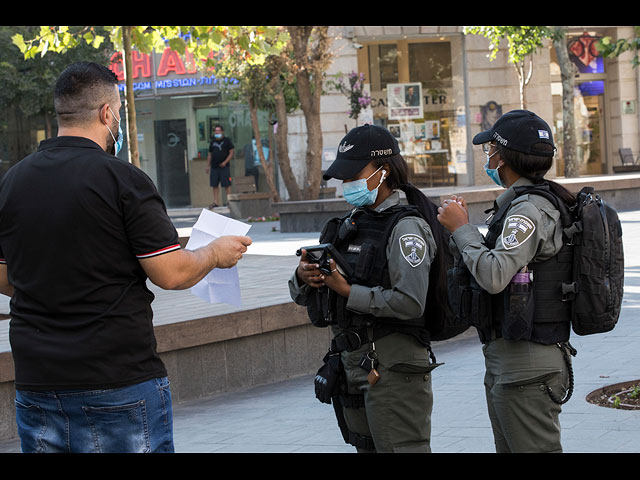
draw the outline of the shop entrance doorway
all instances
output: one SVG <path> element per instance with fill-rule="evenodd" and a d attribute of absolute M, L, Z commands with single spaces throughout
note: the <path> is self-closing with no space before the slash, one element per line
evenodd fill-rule
<path fill-rule="evenodd" d="M 186 121 L 182 118 L 172 120 L 160 120 L 154 122 L 157 169 L 158 189 L 167 206 L 172 208 L 189 206 L 191 202 L 190 193 L 189 168 L 187 145 Z"/>
<path fill-rule="evenodd" d="M 575 118 L 577 134 L 577 156 L 579 164 L 579 173 L 583 175 L 606 173 L 604 141 L 605 137 L 604 133 L 604 81 L 578 82 L 576 95 L 577 99 L 575 106 Z"/>
<path fill-rule="evenodd" d="M 597 175 L 606 173 L 607 169 L 605 138 L 605 129 L 604 94 L 605 84 L 603 80 L 576 82 L 574 101 L 574 116 L 576 147 L 576 156 L 579 175 Z M 560 152 L 556 157 L 557 161 L 556 170 L 558 176 L 564 176 L 564 159 L 562 153 L 562 143 L 563 138 L 561 121 L 559 127 L 554 136 Z M 562 119 L 561 105 L 562 99 L 561 93 L 554 97 L 554 115 L 556 119 Z M 555 84 L 555 90 L 561 92 L 561 84 Z"/>

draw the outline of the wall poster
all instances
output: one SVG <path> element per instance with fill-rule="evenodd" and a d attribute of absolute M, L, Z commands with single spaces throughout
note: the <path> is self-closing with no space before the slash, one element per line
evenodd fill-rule
<path fill-rule="evenodd" d="M 387 92 L 388 120 L 413 119 L 422 119 L 424 114 L 423 112 L 422 91 L 422 84 L 419 82 L 413 83 L 387 84 Z"/>

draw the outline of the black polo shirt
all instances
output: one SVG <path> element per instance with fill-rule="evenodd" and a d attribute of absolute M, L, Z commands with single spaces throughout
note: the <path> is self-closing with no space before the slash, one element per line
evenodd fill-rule
<path fill-rule="evenodd" d="M 146 286 L 147 276 L 137 260 L 179 249 L 178 235 L 166 212 L 164 203 L 150 178 L 138 168 L 105 152 L 93 141 L 80 137 L 59 137 L 43 141 L 37 152 L 25 158 L 10 169 L 0 181 L 0 260 L 7 265 L 9 283 L 16 289 L 11 301 L 10 341 L 15 365 L 15 388 L 29 390 L 112 388 L 136 383 L 167 374 L 165 368 L 156 351 L 151 305 L 154 296 Z"/>

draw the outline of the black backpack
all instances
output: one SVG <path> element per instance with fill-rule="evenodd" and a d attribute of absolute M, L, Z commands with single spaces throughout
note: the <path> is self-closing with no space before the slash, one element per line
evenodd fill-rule
<path fill-rule="evenodd" d="M 439 254 L 444 256 L 444 269 L 447 276 L 443 279 L 430 278 L 426 307 L 423 315 L 425 320 L 425 327 L 429 332 L 431 341 L 443 341 L 454 337 L 466 331 L 471 325 L 467 320 L 460 317 L 457 313 L 457 302 L 451 295 L 447 295 L 447 301 L 437 298 L 436 282 L 441 281 L 446 282 L 446 289 L 452 289 L 452 276 L 455 270 L 455 259 L 449 248 L 449 243 L 451 236 L 450 232 L 438 222 L 433 222 L 437 225 L 429 224 L 432 230 L 439 229 L 446 240 L 442 243 L 444 248 L 439 248 Z"/>
<path fill-rule="evenodd" d="M 620 315 L 623 294 L 624 274 L 624 260 L 621 225 L 617 212 L 596 193 L 592 187 L 584 187 L 577 196 L 577 203 L 572 213 L 574 223 L 564 231 L 574 246 L 574 281 L 567 289 L 567 294 L 573 297 L 572 328 L 577 335 L 587 335 L 607 332 L 614 328 Z"/>
<path fill-rule="evenodd" d="M 614 328 L 620 315 L 623 294 L 624 272 L 624 261 L 621 224 L 616 210 L 609 205 L 595 192 L 593 187 L 585 187 L 578 193 L 576 205 L 569 208 L 549 190 L 548 185 L 516 188 L 516 194 L 520 195 L 525 193 L 541 195 L 548 199 L 560 211 L 564 229 L 565 241 L 573 247 L 573 282 L 562 285 L 563 300 L 572 302 L 571 327 L 578 336 L 608 332 Z"/>

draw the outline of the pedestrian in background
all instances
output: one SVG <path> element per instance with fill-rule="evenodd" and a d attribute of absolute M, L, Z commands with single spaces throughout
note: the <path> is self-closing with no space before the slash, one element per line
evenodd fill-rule
<path fill-rule="evenodd" d="M 490 129 L 475 136 L 472 144 L 481 145 L 486 156 L 485 172 L 496 184 L 507 189 L 496 200 L 486 237 L 470 224 L 464 198 L 454 196 L 440 207 L 438 219 L 452 233 L 453 245 L 470 276 L 460 283 L 472 286 L 477 303 L 472 323 L 477 329 L 482 343 L 486 369 L 485 380 L 486 398 L 497 452 L 562 452 L 559 416 L 563 397 L 570 388 L 571 358 L 575 351 L 568 342 L 570 334 L 571 302 L 564 302 L 562 283 L 572 283 L 572 257 L 565 249 L 560 212 L 554 203 L 543 196 L 518 190 L 534 186 L 549 192 L 559 201 L 570 207 L 576 203 L 575 197 L 560 185 L 543 177 L 552 165 L 555 148 L 551 130 L 547 123 L 534 113 L 524 110 L 514 110 L 500 117 Z"/>
<path fill-rule="evenodd" d="M 436 302 L 446 302 L 445 269 L 441 253 L 447 246 L 443 229 L 436 220 L 437 207 L 407 180 L 408 166 L 400 154 L 397 141 L 386 128 L 367 124 L 350 131 L 341 141 L 336 159 L 323 176 L 342 180 L 345 199 L 355 207 L 347 216 L 329 221 L 324 228 L 319 243 L 331 243 L 348 264 L 349 270 L 331 261 L 332 270 L 327 274 L 303 251 L 298 267 L 289 282 L 290 293 L 296 303 L 307 306 L 312 322 L 317 326 L 331 326 L 334 337 L 323 367 L 316 378 L 316 395 L 322 401 L 333 404 L 345 441 L 356 446 L 358 452 L 430 452 L 431 416 L 433 401 L 431 372 L 437 365 L 431 349 L 429 332 L 425 326 L 425 310 L 433 312 Z M 409 205 L 401 204 L 400 191 L 405 191 Z M 426 294 L 435 292 L 428 303 Z"/>
<path fill-rule="evenodd" d="M 0 291 L 11 298 L 10 342 L 15 367 L 16 417 L 22 452 L 173 452 L 172 401 L 166 369 L 156 350 L 151 304 L 154 297 L 146 284 L 147 278 L 164 289 L 183 289 L 195 284 L 214 267 L 227 268 L 235 265 L 251 242 L 249 237 L 223 237 L 193 252 L 182 249 L 163 202 L 150 178 L 136 167 L 116 157 L 122 142 L 118 80 L 107 67 L 82 61 L 66 68 L 55 84 L 54 102 L 58 123 L 58 136 L 41 142 L 37 151 L 9 169 L 0 183 Z"/>
<path fill-rule="evenodd" d="M 231 140 L 224 136 L 224 128 L 220 125 L 214 126 L 214 136 L 210 143 L 208 156 L 206 173 L 210 174 L 210 184 L 213 190 L 213 202 L 209 207 L 210 210 L 221 205 L 220 196 L 219 185 L 225 188 L 227 198 L 230 193 L 230 189 L 232 182 L 230 170 L 230 163 L 234 154 L 234 146 Z"/>

